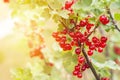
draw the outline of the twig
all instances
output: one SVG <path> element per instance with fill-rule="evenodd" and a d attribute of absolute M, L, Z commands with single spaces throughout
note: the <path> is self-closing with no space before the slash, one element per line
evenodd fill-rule
<path fill-rule="evenodd" d="M 65 27 L 65 29 L 69 30 L 65 23 L 61 20 L 58 21 L 62 23 L 61 24 Z"/>
<path fill-rule="evenodd" d="M 120 32 L 120 30 L 117 25 L 114 19 L 110 10 L 110 8 L 106 7 L 107 12 L 109 15 L 111 19 L 113 24 L 118 31 Z"/>
<path fill-rule="evenodd" d="M 89 37 L 89 35 L 90 37 L 92 33 L 95 32 L 95 31 L 99 25 L 98 22 L 97 24 L 93 30 L 93 32 L 92 30 L 88 36 L 87 35 L 87 40 Z"/>
<path fill-rule="evenodd" d="M 89 65 L 90 68 L 94 75 L 96 79 L 96 80 L 100 80 L 100 77 L 98 76 L 96 71 L 91 62 L 90 62 L 88 57 L 84 49 L 84 47 L 83 45 L 82 51 L 84 56 L 86 60 Z"/>

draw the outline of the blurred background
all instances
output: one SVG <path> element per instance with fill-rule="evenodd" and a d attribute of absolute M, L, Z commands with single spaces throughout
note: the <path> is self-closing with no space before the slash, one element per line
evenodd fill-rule
<path fill-rule="evenodd" d="M 28 53 L 28 49 L 26 49 L 27 47 L 27 43 L 25 39 L 22 34 L 15 32 L 17 31 L 14 31 L 13 27 L 15 26 L 14 24 L 14 20 L 11 19 L 10 14 L 10 10 L 7 3 L 3 3 L 3 0 L 0 0 L 0 80 L 12 80 L 10 76 L 10 71 L 11 69 L 16 67 L 19 66 L 25 65 L 26 62 L 29 58 L 28 54 L 26 53 Z"/>
<path fill-rule="evenodd" d="M 54 30 L 55 32 L 57 28 L 55 23 L 51 20 L 47 21 L 47 22 L 42 19 L 43 18 L 38 18 L 41 16 L 38 16 L 39 13 L 40 9 L 36 7 L 34 10 L 34 6 L 35 8 L 34 4 L 30 4 L 26 6 L 21 8 L 20 12 L 19 13 L 18 7 L 20 6 L 19 4 L 16 8 L 17 3 L 12 6 L 14 12 L 12 12 L 8 4 L 9 3 L 4 3 L 3 0 L 0 0 L 0 44 L 0 80 L 12 80 L 11 77 L 11 70 L 16 68 L 17 67 L 22 67 L 24 72 L 20 76 L 19 73 L 20 68 L 15 74 L 13 71 L 12 75 L 16 76 L 16 73 L 20 78 L 25 77 L 25 79 L 21 79 L 24 80 L 31 80 L 28 78 L 26 79 L 25 75 L 24 74 L 28 73 L 29 73 L 29 69 L 28 72 L 26 72 L 24 67 L 25 67 L 26 63 L 32 61 L 30 57 L 33 55 L 29 55 L 30 51 L 31 42 L 33 42 L 35 44 L 34 48 L 37 43 L 37 49 L 40 43 L 41 46 L 42 42 L 43 42 L 44 42 L 47 47 L 44 49 L 43 50 L 45 56 L 44 56 L 46 59 L 40 62 L 37 60 L 34 65 L 32 63 L 30 64 L 34 66 L 27 67 L 30 68 L 32 73 L 32 76 L 29 77 L 32 79 L 31 77 L 36 77 L 34 80 L 61 80 L 61 74 L 63 78 L 67 76 L 63 74 L 68 74 L 67 78 L 70 80 L 69 77 L 70 79 L 71 77 L 71 70 L 72 70 L 74 66 L 74 62 L 73 64 L 72 61 L 75 62 L 72 58 L 71 60 L 71 55 L 67 54 L 67 55 L 63 52 L 62 54 L 60 48 L 51 35 Z M 110 59 L 115 60 L 116 63 L 120 65 L 120 45 L 119 47 L 120 41 L 120 37 L 119 32 L 115 31 L 110 31 L 108 35 L 107 35 L 111 43 L 110 44 L 108 43 L 110 55 Z M 27 18 L 28 18 L 28 23 L 26 19 L 26 22 L 19 21 L 19 19 L 15 19 L 11 18 L 13 14 L 14 15 L 17 14 L 17 10 L 20 17 L 24 14 L 26 16 L 22 19 Z M 92 80 L 91 77 L 94 77 L 89 69 L 84 75 L 83 79 L 80 80 L 86 80 L 86 77 L 88 80 L 88 78 Z M 104 57 L 104 54 L 98 57 L 98 55 L 100 54 L 92 56 L 96 59 L 97 57 L 98 61 L 102 61 L 100 62 L 105 61 L 109 59 L 109 56 L 106 60 L 106 57 Z M 119 80 L 119 76 L 118 76 L 120 73 L 116 68 L 113 74 L 114 79 L 112 80 Z M 49 19 L 50 15 L 46 14 L 47 8 L 45 12 L 46 13 L 42 12 L 43 15 L 41 15 L 47 19 Z M 115 54 L 114 50 L 114 46 L 118 48 L 119 48 L 118 53 Z M 49 65 L 50 68 L 51 66 L 56 65 L 49 70 L 47 70 Z M 24 10 L 28 13 L 22 14 L 20 13 Z M 39 33 L 40 31 L 44 39 L 44 41 L 43 41 L 42 40 L 41 34 L 40 36 Z M 34 41 L 32 37 L 36 36 L 37 34 L 37 40 L 36 37 Z M 26 37 L 27 30 L 28 32 L 30 36 L 29 36 Z M 44 25 L 45 26 L 39 27 L 38 28 L 39 25 L 40 24 Z M 119 10 L 115 10 L 112 12 L 119 12 Z M 49 77 L 50 76 L 55 77 L 52 79 L 53 78 L 49 79 Z M 45 62 L 53 62 L 51 63 L 45 64 L 47 63 Z M 69 74 L 64 70 L 66 69 L 69 73 Z M 44 68 L 42 73 L 41 74 L 42 68 Z M 29 7 L 28 11 L 25 9 Z M 113 70 L 114 69 L 114 65 L 112 65 Z M 49 75 L 49 73 L 54 73 L 51 75 Z M 76 79 L 71 79 L 72 80 L 79 80 L 75 78 Z M 39 55 L 40 59 L 41 58 L 43 57 Z M 37 73 L 37 71 L 41 73 L 40 74 Z M 58 73 L 60 78 L 58 79 Z M 38 63 L 37 67 L 36 69 L 36 65 Z M 52 64 L 52 63 L 56 63 L 57 64 Z M 48 79 L 45 79 L 45 77 L 48 78 Z M 38 21 L 39 24 L 38 25 L 37 22 Z M 33 28 L 33 32 L 32 34 L 32 30 Z M 29 40 L 31 40 L 30 42 L 29 44 Z M 32 15 L 32 17 L 29 16 Z M 37 16 L 33 16 L 35 15 L 37 15 Z M 34 17 L 36 18 L 34 19 L 33 17 Z M 39 37 L 40 40 L 38 40 Z M 72 62 L 71 63 L 71 64 L 68 63 Z M 29 74 L 27 74 L 28 77 Z M 36 78 L 38 77 L 39 75 L 39 78 Z M 33 8 L 33 11 L 30 10 L 32 10 Z M 37 29 L 38 31 L 35 30 Z M 62 62 L 63 59 L 63 64 Z M 44 65 L 42 64 L 45 63 Z M 70 66 L 72 65 L 73 67 Z M 43 77 L 42 79 L 40 78 Z M 17 22 L 18 20 L 18 24 Z M 46 66 L 47 64 L 47 68 Z M 58 68 L 58 72 L 57 70 Z"/>

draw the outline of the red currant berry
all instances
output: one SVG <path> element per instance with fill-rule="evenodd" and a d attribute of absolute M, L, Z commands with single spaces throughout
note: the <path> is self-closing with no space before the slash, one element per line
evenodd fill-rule
<path fill-rule="evenodd" d="M 65 42 L 66 40 L 66 36 L 62 36 L 61 38 L 62 39 L 60 40 Z"/>
<path fill-rule="evenodd" d="M 87 41 L 85 42 L 87 46 L 90 46 L 92 44 L 89 40 L 85 40 Z"/>
<path fill-rule="evenodd" d="M 87 70 L 86 69 L 86 66 L 84 64 L 81 69 L 83 71 Z"/>
<path fill-rule="evenodd" d="M 73 47 L 75 44 L 75 43 L 72 39 L 71 44 Z"/>
<path fill-rule="evenodd" d="M 75 70 L 74 69 L 73 74 L 74 76 L 78 75 L 79 71 Z"/>
<path fill-rule="evenodd" d="M 107 47 L 106 46 L 106 43 L 100 43 L 100 47 L 103 48 Z"/>
<path fill-rule="evenodd" d="M 97 43 L 98 42 L 98 38 L 97 37 L 93 37 L 92 40 L 92 42 Z"/>
<path fill-rule="evenodd" d="M 87 22 L 86 20 L 81 20 L 79 24 L 81 26 L 79 27 L 83 27 L 86 26 Z"/>
<path fill-rule="evenodd" d="M 79 71 L 80 70 L 80 66 L 76 65 L 78 66 L 75 66 L 75 70 Z"/>
<path fill-rule="evenodd" d="M 89 68 L 89 66 L 86 62 L 85 64 L 85 67 L 88 68 Z"/>
<path fill-rule="evenodd" d="M 65 4 L 65 9 L 67 9 L 71 8 L 71 7 L 73 3 L 69 1 L 66 1 Z"/>
<path fill-rule="evenodd" d="M 103 36 L 101 38 L 101 42 L 107 42 L 107 37 Z"/>
<path fill-rule="evenodd" d="M 83 37 L 83 34 L 79 32 L 76 32 L 75 35 L 78 39 L 78 37 Z"/>
<path fill-rule="evenodd" d="M 88 33 L 93 25 L 89 24 L 87 24 L 86 26 L 87 32 L 88 30 Z"/>
<path fill-rule="evenodd" d="M 75 52 L 78 56 L 81 52 L 81 49 L 80 48 L 76 48 L 75 51 Z"/>
<path fill-rule="evenodd" d="M 75 30 L 80 30 L 80 26 L 78 25 L 77 24 L 75 28 L 77 29 Z"/>
<path fill-rule="evenodd" d="M 101 52 L 99 53 L 103 52 L 103 48 L 99 47 L 98 50 L 98 52 Z"/>
<path fill-rule="evenodd" d="M 95 49 L 95 45 L 93 44 L 89 46 L 90 51 L 91 50 L 94 50 Z"/>
<path fill-rule="evenodd" d="M 60 33 L 63 34 L 67 34 L 67 29 L 65 29 Z"/>
<path fill-rule="evenodd" d="M 114 49 L 115 54 L 120 55 L 120 47 L 119 47 L 115 45 L 114 45 L 113 49 Z"/>
<path fill-rule="evenodd" d="M 58 34 L 58 32 L 53 32 L 52 35 L 54 38 L 58 37 L 59 32 Z"/>
<path fill-rule="evenodd" d="M 70 44 L 65 44 L 65 45 L 64 49 L 67 50 L 71 50 L 72 48 Z"/>
<path fill-rule="evenodd" d="M 95 47 L 99 47 L 100 46 L 100 42 L 96 42 L 98 43 L 94 43 Z"/>
<path fill-rule="evenodd" d="M 80 73 L 76 76 L 79 78 L 82 78 L 82 73 Z"/>
<path fill-rule="evenodd" d="M 80 38 L 80 41 L 81 43 L 86 41 L 86 37 L 84 36 Z"/>
<path fill-rule="evenodd" d="M 78 59 L 79 63 L 83 63 L 85 61 L 84 57 L 79 57 Z"/>
<path fill-rule="evenodd" d="M 73 32 L 69 32 L 69 36 L 71 37 L 75 37 L 75 33 Z"/>
<path fill-rule="evenodd" d="M 61 39 L 60 37 L 56 37 L 55 39 L 58 43 Z"/>
<path fill-rule="evenodd" d="M 99 18 L 100 22 L 104 25 L 108 24 L 109 22 L 109 20 L 107 16 L 103 15 L 102 14 Z"/>
<path fill-rule="evenodd" d="M 59 44 L 61 48 L 64 48 L 65 46 L 65 42 L 64 41 L 60 41 Z"/>
<path fill-rule="evenodd" d="M 89 56 L 92 56 L 93 55 L 93 51 L 91 50 L 89 50 L 88 53 Z"/>

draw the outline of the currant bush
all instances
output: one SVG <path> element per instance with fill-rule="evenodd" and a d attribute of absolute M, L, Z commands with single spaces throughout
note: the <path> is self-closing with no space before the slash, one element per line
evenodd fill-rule
<path fill-rule="evenodd" d="M 64 51 L 71 50 L 75 47 L 75 51 L 74 49 L 76 55 L 78 56 L 78 63 L 75 67 L 74 72 L 73 70 L 73 75 L 79 77 L 77 78 L 82 78 L 82 74 L 85 70 L 89 68 L 88 66 L 89 66 L 87 62 L 81 52 L 82 50 L 82 46 L 80 45 L 84 45 L 88 47 L 88 49 L 86 50 L 88 50 L 87 54 L 88 56 L 92 56 L 94 53 L 94 51 L 99 51 L 97 52 L 101 53 L 103 52 L 103 48 L 105 48 L 106 47 L 107 37 L 103 36 L 99 37 L 101 38 L 94 36 L 93 35 L 92 39 L 87 38 L 89 37 L 89 36 L 92 32 L 92 30 L 90 29 L 95 28 L 95 24 L 92 23 L 88 20 L 90 19 L 83 19 L 75 23 L 75 21 L 73 18 L 71 21 L 70 19 L 70 24 L 74 24 L 73 23 L 77 25 L 74 25 L 73 30 L 71 29 L 65 28 L 61 31 L 53 32 L 53 34 L 52 35 L 59 44 L 60 46 Z M 101 15 L 100 18 L 100 22 L 103 21 L 103 23 L 106 19 L 104 20 L 103 18 L 101 21 Z M 86 29 L 85 30 L 83 33 L 82 29 Z M 105 24 L 104 24 L 105 26 L 108 22 Z M 104 17 L 106 18 L 105 15 Z"/>

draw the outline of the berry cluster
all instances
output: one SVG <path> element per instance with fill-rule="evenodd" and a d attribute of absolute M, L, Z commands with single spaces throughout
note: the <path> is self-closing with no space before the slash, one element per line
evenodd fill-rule
<path fill-rule="evenodd" d="M 68 20 L 70 21 L 70 25 L 73 24 L 74 24 L 74 27 L 71 29 L 69 29 L 69 25 L 67 29 L 65 26 L 65 29 L 61 31 L 55 32 L 54 31 L 52 35 L 59 44 L 61 48 L 65 51 L 70 50 L 72 50 L 73 47 L 75 47 L 75 53 L 77 56 L 77 60 L 78 62 L 74 69 L 73 74 L 73 75 L 79 77 L 77 78 L 81 78 L 82 76 L 82 72 L 89 68 L 89 66 L 86 61 L 82 53 L 81 54 L 82 48 L 82 47 L 86 46 L 86 50 L 88 50 L 87 53 L 88 56 L 92 56 L 94 51 L 103 52 L 103 48 L 105 48 L 107 40 L 107 37 L 103 36 L 99 38 L 98 38 L 95 36 L 94 36 L 90 39 L 92 40 L 88 39 L 88 37 L 95 28 L 95 25 L 89 21 L 89 20 L 88 16 L 87 18 L 81 20 L 77 22 L 76 22 L 72 19 L 73 20 Z"/>
<path fill-rule="evenodd" d="M 77 0 L 73 0 L 71 1 L 67 1 L 65 2 L 65 6 L 61 8 L 63 9 L 61 10 L 67 10 L 71 12 L 69 13 L 73 13 L 73 9 L 71 8 L 72 6 Z"/>

